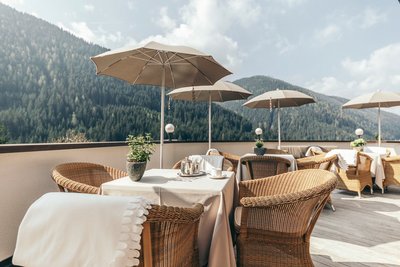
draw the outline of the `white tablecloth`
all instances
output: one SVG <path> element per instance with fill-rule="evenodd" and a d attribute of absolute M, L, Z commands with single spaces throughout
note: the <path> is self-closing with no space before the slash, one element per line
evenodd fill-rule
<path fill-rule="evenodd" d="M 383 192 L 383 182 L 385 178 L 384 170 L 380 154 L 376 153 L 373 153 L 363 152 L 372 158 L 371 166 L 370 169 L 372 177 L 375 177 L 375 184 L 382 189 L 382 194 Z M 358 152 L 352 149 L 334 149 L 327 153 L 326 157 L 336 154 L 336 155 L 340 155 L 343 160 L 345 161 L 344 165 L 351 165 L 355 166 L 356 164 L 356 153 Z"/>
<path fill-rule="evenodd" d="M 249 179 L 248 174 L 246 170 L 246 166 L 245 166 L 241 164 L 242 160 L 243 157 L 252 156 L 257 156 L 254 154 L 249 153 L 242 156 L 241 157 L 238 165 L 236 178 L 238 184 L 241 180 L 245 180 Z M 297 164 L 296 160 L 293 155 L 289 154 L 264 154 L 264 156 L 272 156 L 277 157 L 284 158 L 289 160 L 291 164 L 288 169 L 288 171 L 293 171 L 297 170 Z"/>
<path fill-rule="evenodd" d="M 199 245 L 200 262 L 202 266 L 208 263 L 208 267 L 229 266 L 236 266 L 235 258 L 230 228 L 229 217 L 232 211 L 235 186 L 234 172 L 222 172 L 229 178 L 223 179 L 212 179 L 207 176 L 203 176 L 186 180 L 177 176 L 179 170 L 167 169 L 153 169 L 146 171 L 140 182 L 134 182 L 126 177 L 102 184 L 101 189 L 103 195 L 139 195 L 147 198 L 154 204 L 186 207 L 190 207 L 195 203 L 200 203 L 204 205 L 205 211 L 200 220 L 198 239 Z"/>
<path fill-rule="evenodd" d="M 392 147 L 385 147 L 369 146 L 365 146 L 364 148 L 364 152 L 371 153 L 376 153 L 382 156 L 386 156 L 386 152 L 388 151 L 390 152 L 390 156 L 396 156 L 397 154 L 394 148 Z"/>

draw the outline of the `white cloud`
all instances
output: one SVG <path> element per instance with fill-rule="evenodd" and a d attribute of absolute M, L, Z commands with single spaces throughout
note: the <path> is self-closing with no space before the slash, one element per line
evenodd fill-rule
<path fill-rule="evenodd" d="M 339 40 L 342 36 L 342 32 L 340 27 L 339 26 L 334 24 L 330 24 L 324 28 L 315 32 L 315 38 L 319 43 L 324 44 L 325 44 Z"/>
<path fill-rule="evenodd" d="M 392 44 L 374 51 L 367 59 L 363 59 L 358 61 L 354 61 L 348 58 L 342 61 L 342 65 L 345 71 L 349 72 L 354 78 L 358 79 L 359 88 L 366 90 L 375 90 L 379 89 L 386 90 L 398 90 L 400 83 L 399 75 L 400 71 L 400 49 L 400 42 L 395 44 Z"/>
<path fill-rule="evenodd" d="M 89 28 L 86 22 L 71 22 L 70 25 L 71 25 L 71 29 L 70 29 L 73 34 L 79 37 L 80 37 L 89 42 L 93 42 L 96 40 L 96 36 L 93 31 Z"/>
<path fill-rule="evenodd" d="M 179 16 L 174 20 L 170 19 L 167 14 L 167 10 L 161 8 L 161 18 L 156 22 L 165 21 L 163 34 L 149 36 L 139 43 L 145 43 L 151 40 L 157 41 L 169 44 L 174 44 L 189 45 L 212 55 L 221 63 L 230 69 L 234 68 L 242 62 L 243 53 L 239 51 L 238 42 L 228 36 L 228 31 L 240 26 L 243 27 L 248 27 L 257 22 L 260 16 L 260 8 L 256 1 L 252 0 L 226 0 L 222 1 L 208 0 L 191 0 L 190 2 L 179 9 Z"/>
<path fill-rule="evenodd" d="M 232 14 L 236 19 L 240 20 L 241 25 L 246 27 L 252 25 L 257 22 L 261 13 L 261 7 L 251 2 L 253 1 L 243 0 L 231 0 L 227 2 L 228 6 L 228 8 L 232 13 Z"/>
<path fill-rule="evenodd" d="M 350 98 L 358 95 L 375 91 L 379 89 L 385 91 L 398 91 L 400 87 L 400 58 L 400 43 L 395 43 L 376 50 L 371 53 L 368 58 L 358 60 L 354 60 L 347 58 L 342 61 L 342 67 L 344 72 L 348 74 L 348 78 L 343 78 L 340 80 L 335 77 L 325 77 L 318 81 L 312 81 L 307 83 L 306 86 L 316 91 L 334 95 L 345 96 Z"/>
<path fill-rule="evenodd" d="M 360 27 L 363 28 L 369 28 L 381 22 L 386 21 L 387 17 L 386 18 L 386 14 L 380 13 L 374 9 L 368 7 L 366 8 L 365 8 L 362 15 L 361 16 L 361 22 Z"/>
<path fill-rule="evenodd" d="M 309 0 L 279 0 L 279 1 L 284 3 L 285 4 L 289 7 L 291 8 L 296 7 L 303 4 L 307 2 Z"/>
<path fill-rule="evenodd" d="M 94 30 L 89 27 L 86 22 L 71 22 L 67 27 L 59 21 L 56 25 L 74 35 L 83 39 L 88 42 L 91 42 L 108 48 L 113 47 L 121 47 L 122 44 L 127 45 L 132 45 L 137 44 L 137 41 L 129 37 L 124 37 L 120 31 L 110 33 L 99 27 Z"/>
<path fill-rule="evenodd" d="M 295 49 L 297 45 L 296 45 L 291 42 L 285 37 L 281 36 L 279 34 L 274 37 L 276 40 L 274 45 L 278 50 L 279 54 L 284 54 L 290 51 Z"/>
<path fill-rule="evenodd" d="M 342 26 L 352 30 L 356 30 L 360 29 L 365 30 L 373 27 L 380 23 L 387 21 L 387 14 L 376 9 L 369 7 L 365 7 L 362 11 L 356 14 L 342 14 L 339 16 L 336 14 L 332 14 L 329 18 L 337 23 L 341 23 Z"/>
<path fill-rule="evenodd" d="M 24 0 L 0 0 L 0 3 L 2 3 L 6 5 L 14 7 L 18 5 L 22 5 L 24 4 Z"/>
<path fill-rule="evenodd" d="M 90 11 L 94 11 L 95 7 L 94 6 L 89 4 L 85 4 L 84 7 L 85 10 Z"/>
<path fill-rule="evenodd" d="M 334 77 L 329 76 L 331 77 L 324 77 L 319 81 L 312 81 L 307 83 L 305 87 L 309 88 L 314 91 L 317 92 L 329 95 L 337 95 L 337 92 L 342 92 L 342 90 L 346 87 L 345 84 L 339 81 Z"/>
<path fill-rule="evenodd" d="M 134 5 L 133 1 L 128 1 L 127 4 L 128 9 L 130 10 L 134 10 L 135 5 Z"/>
<path fill-rule="evenodd" d="M 174 20 L 168 16 L 168 8 L 166 7 L 162 7 L 160 10 L 160 16 L 156 22 L 159 26 L 163 28 L 163 29 L 170 30 L 174 29 L 176 27 L 176 23 L 175 20 Z"/>
<path fill-rule="evenodd" d="M 357 61 L 354 61 L 348 58 L 342 61 L 342 65 L 345 69 L 354 75 L 360 76 L 364 76 L 376 74 L 381 75 L 385 75 L 400 74 L 400 43 L 395 43 L 379 49 L 372 52 L 369 58 Z"/>

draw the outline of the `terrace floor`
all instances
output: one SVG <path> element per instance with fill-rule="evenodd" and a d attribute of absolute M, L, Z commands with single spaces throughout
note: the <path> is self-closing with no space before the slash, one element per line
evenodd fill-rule
<path fill-rule="evenodd" d="M 400 188 L 393 187 L 389 187 L 389 191 L 382 195 L 377 188 L 374 195 L 370 195 L 368 191 L 363 192 L 363 198 L 359 199 L 355 193 L 339 190 L 335 190 L 332 194 L 333 203 L 337 211 L 333 212 L 325 207 L 313 231 L 311 242 L 311 253 L 315 266 L 400 266 Z"/>

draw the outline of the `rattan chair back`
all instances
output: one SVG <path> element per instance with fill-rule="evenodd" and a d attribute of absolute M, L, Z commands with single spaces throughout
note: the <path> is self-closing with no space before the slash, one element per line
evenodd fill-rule
<path fill-rule="evenodd" d="M 384 185 L 386 188 L 390 185 L 393 185 L 400 186 L 400 156 L 392 156 L 388 157 L 382 158 L 382 162 L 383 162 L 385 176 Z"/>
<path fill-rule="evenodd" d="M 241 222 L 237 245 L 238 266 L 313 266 L 309 250 L 311 233 L 323 207 L 328 199 L 330 192 L 336 187 L 337 179 L 333 173 L 323 170 L 301 170 L 255 180 L 241 181 L 239 185 L 240 202 L 242 206 Z"/>
<path fill-rule="evenodd" d="M 313 156 L 297 159 L 296 161 L 298 170 L 309 169 L 317 169 L 330 170 L 337 160 L 337 155 L 333 155 L 329 157 L 325 157 L 325 155 L 315 155 L 317 156 Z"/>
<path fill-rule="evenodd" d="M 142 236 L 142 252 L 139 259 L 140 263 L 139 266 L 148 267 L 158 266 L 169 267 L 174 267 L 199 266 L 198 244 L 198 229 L 200 217 L 203 212 L 203 206 L 197 203 L 194 207 L 190 208 L 173 207 L 165 206 L 152 205 L 144 225 Z"/>
<path fill-rule="evenodd" d="M 240 160 L 240 156 L 235 154 L 225 152 L 221 151 L 219 151 L 220 156 L 221 155 L 232 164 L 232 171 L 236 173 L 237 171 L 238 165 Z"/>
<path fill-rule="evenodd" d="M 267 148 L 266 150 L 266 154 L 289 154 L 286 150 L 276 149 Z"/>
<path fill-rule="evenodd" d="M 109 181 L 121 178 L 128 175 L 126 172 L 111 167 L 93 163 L 79 162 L 75 162 L 71 163 L 66 163 L 58 165 L 53 169 L 52 174 L 52 178 L 57 184 L 61 192 L 73 192 L 97 194 L 99 193 L 101 184 Z"/>
<path fill-rule="evenodd" d="M 284 158 L 272 156 L 246 156 L 241 159 L 241 163 L 245 165 L 247 169 L 248 173 L 248 177 L 251 179 L 257 179 L 275 175 L 287 172 L 291 164 L 289 160 Z"/>

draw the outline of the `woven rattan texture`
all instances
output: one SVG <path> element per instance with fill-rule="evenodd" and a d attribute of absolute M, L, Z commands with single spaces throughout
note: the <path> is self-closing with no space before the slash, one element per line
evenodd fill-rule
<path fill-rule="evenodd" d="M 151 247 L 152 266 L 169 267 L 174 267 L 199 266 L 199 259 L 197 243 L 199 221 L 200 217 L 203 212 L 203 205 L 197 204 L 192 208 L 185 208 L 153 205 L 149 212 L 147 219 L 148 224 L 144 227 L 150 227 Z M 140 257 L 140 266 L 150 266 L 143 261 L 143 250 Z"/>
<path fill-rule="evenodd" d="M 291 172 L 261 179 L 244 181 L 240 182 L 240 202 L 243 207 L 237 246 L 238 266 L 313 266 L 309 250 L 311 233 L 322 209 L 327 200 L 330 193 L 336 186 L 337 178 L 333 173 L 323 170 L 300 170 L 302 171 Z"/>
<path fill-rule="evenodd" d="M 71 163 L 66 163 L 58 165 L 53 169 L 52 173 L 52 177 L 59 187 L 60 191 L 76 192 L 83 193 L 98 194 L 100 189 L 100 184 L 113 180 L 118 179 L 122 177 L 127 176 L 126 172 L 107 166 L 97 164 L 93 163 L 77 162 Z"/>
<path fill-rule="evenodd" d="M 357 154 L 356 167 L 350 167 L 347 171 L 339 168 L 338 177 L 338 183 L 337 188 L 357 192 L 360 198 L 361 196 L 361 192 L 365 187 L 369 186 L 372 194 L 372 178 L 370 170 L 371 165 L 372 161 L 371 157 L 364 153 L 358 152 Z"/>
<path fill-rule="evenodd" d="M 330 169 L 337 159 L 337 155 L 333 155 L 329 157 L 325 158 L 325 155 L 315 155 L 317 156 L 313 156 L 297 159 L 296 161 L 298 170 L 309 169 L 317 169 L 330 170 Z"/>
<path fill-rule="evenodd" d="M 385 178 L 384 182 L 384 186 L 395 185 L 400 186 L 400 156 L 393 156 L 395 157 L 391 157 L 383 158 L 382 160 L 384 167 Z"/>
<path fill-rule="evenodd" d="M 271 156 L 246 156 L 241 159 L 241 163 L 247 166 L 246 167 L 248 172 L 248 176 L 252 179 L 257 179 L 275 175 L 287 172 L 291 164 L 289 160 L 284 158 Z"/>

